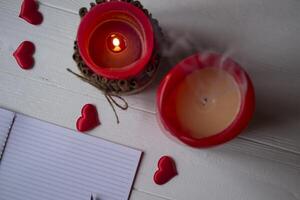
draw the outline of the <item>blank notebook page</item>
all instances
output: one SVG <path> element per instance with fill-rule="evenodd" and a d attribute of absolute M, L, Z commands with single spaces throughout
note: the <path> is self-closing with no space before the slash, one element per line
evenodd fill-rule
<path fill-rule="evenodd" d="M 47 123 L 18 114 L 17 113 L 15 119 L 0 166 L 0 200 L 90 200 L 91 194 L 97 197 L 96 200 L 121 200 L 128 199 L 132 185 L 141 155 L 140 151 L 106 141 L 101 139 Z"/>

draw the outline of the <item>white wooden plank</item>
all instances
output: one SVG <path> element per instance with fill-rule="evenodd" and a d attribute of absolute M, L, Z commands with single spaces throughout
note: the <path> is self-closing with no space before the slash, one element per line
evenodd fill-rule
<path fill-rule="evenodd" d="M 173 43 L 183 40 L 188 40 L 189 44 L 195 44 L 196 48 L 205 47 L 223 51 L 228 51 L 242 63 L 257 62 L 272 67 L 276 66 L 276 70 L 288 71 L 295 70 L 294 72 L 298 73 L 297 66 L 300 60 L 298 53 L 300 49 L 300 41 L 297 40 L 300 30 L 300 25 L 299 23 L 300 15 L 299 11 L 300 5 L 299 1 L 289 0 L 284 1 L 278 0 L 242 0 L 244 1 L 232 0 L 223 1 L 215 0 L 188 0 L 182 1 L 166 0 L 162 1 L 158 0 L 142 0 L 143 5 L 153 13 L 154 17 L 158 18 L 166 32 L 172 35 L 178 35 L 182 36 Z M 75 14 L 77 14 L 80 7 L 88 7 L 90 1 L 82 0 L 63 1 L 59 0 L 41 0 L 42 4 L 69 11 Z M 181 51 L 192 50 L 185 46 Z M 191 36 L 191 38 L 186 37 Z"/>
<path fill-rule="evenodd" d="M 150 194 L 134 189 L 131 194 L 130 199 L 131 200 L 168 200 L 168 199 L 161 197 L 160 197 L 156 195 Z"/>
<path fill-rule="evenodd" d="M 300 126 L 299 122 L 300 116 L 300 92 L 300 78 L 297 74 L 275 73 L 270 69 L 262 68 L 259 71 L 253 70 L 253 80 L 256 85 L 256 112 L 253 120 L 248 130 L 241 135 L 242 138 L 246 138 L 253 141 L 271 145 L 280 148 L 298 153 L 300 152 L 300 138 L 299 132 Z"/>
<path fill-rule="evenodd" d="M 299 3 L 294 1 L 288 3 L 276 1 L 272 4 L 272 8 L 266 7 L 260 9 L 261 4 L 265 5 L 267 0 L 261 1 L 256 0 L 252 3 L 243 2 L 231 2 L 232 8 L 224 6 L 225 10 L 221 10 L 221 3 L 211 10 L 206 10 L 208 5 L 202 2 L 195 2 L 190 0 L 184 3 L 172 4 L 168 1 L 151 3 L 147 1 L 143 2 L 161 19 L 166 29 L 184 37 L 171 49 L 169 56 L 180 57 L 182 48 L 190 53 L 189 48 L 183 48 L 182 44 L 187 42 L 186 34 L 181 33 L 177 26 L 187 26 L 190 20 L 199 15 L 200 22 L 196 22 L 195 30 L 189 33 L 199 33 L 203 30 L 211 32 L 213 37 L 208 41 L 200 33 L 198 38 L 203 40 L 197 42 L 200 46 L 206 41 L 206 47 L 223 47 L 222 43 L 229 43 L 224 46 L 235 45 L 234 57 L 241 61 L 251 74 L 254 82 L 257 94 L 257 112 L 251 127 L 241 137 L 255 142 L 273 146 L 296 153 L 300 153 L 300 136 L 298 132 L 300 125 L 297 120 L 300 116 L 300 104 L 299 97 L 300 81 L 299 58 L 294 52 L 300 52 L 299 40 L 295 39 L 300 32 L 299 23 L 296 22 L 300 14 L 294 10 L 299 8 Z M 73 38 L 76 34 L 76 27 L 79 22 L 79 17 L 74 14 L 45 6 L 40 6 L 45 18 L 44 23 L 38 27 L 32 26 L 17 17 L 20 1 L 13 0 L 0 2 L 0 17 L 5 20 L 0 21 L 1 27 L 0 31 L 1 65 L 0 71 L 24 77 L 58 87 L 83 95 L 104 98 L 97 90 L 82 82 L 66 72 L 65 68 L 70 67 L 77 70 L 71 58 Z M 31 71 L 24 73 L 19 69 L 11 55 L 14 50 L 23 39 L 29 39 L 35 42 L 37 47 L 36 58 L 36 67 Z M 155 113 L 155 89 L 159 80 L 143 93 L 127 97 L 131 107 L 137 109 Z M 74 10 L 86 1 L 49 1 L 42 2 L 61 9 Z M 258 20 L 256 15 L 261 16 L 266 25 L 275 23 L 274 27 L 279 27 L 285 30 L 286 34 L 274 31 L 274 36 L 267 36 L 267 28 L 260 27 L 263 23 L 254 24 L 253 20 Z M 178 23 L 170 17 L 172 11 L 176 6 L 183 10 L 192 9 L 191 15 L 184 15 L 179 18 L 185 23 Z M 280 16 L 291 19 L 289 23 L 283 20 L 271 21 L 270 15 L 276 19 Z M 227 34 L 235 36 L 231 41 L 223 37 L 223 32 L 217 29 L 223 29 Z M 243 30 L 249 26 L 254 26 L 252 31 L 246 34 Z M 228 28 L 224 28 L 222 18 L 227 19 Z M 272 9 L 281 9 L 282 12 L 271 12 Z M 249 12 L 248 9 L 253 10 L 257 7 L 257 12 Z M 282 34 L 281 40 L 271 39 L 274 37 L 278 38 Z M 197 12 L 193 7 L 198 7 L 201 12 Z M 161 64 L 161 68 L 167 68 L 165 64 Z M 264 31 L 258 35 L 257 30 Z M 174 60 L 169 60 L 169 63 L 174 63 Z M 163 7 L 167 12 L 162 12 Z M 283 39 L 287 44 L 282 44 Z M 214 41 L 220 44 L 215 45 Z"/>
<path fill-rule="evenodd" d="M 146 151 L 145 157 L 135 187 L 144 191 L 176 199 L 194 199 L 199 198 L 222 199 L 299 199 L 299 181 L 299 173 L 295 167 L 299 166 L 299 155 L 270 148 L 270 144 L 289 151 L 299 152 L 299 140 L 297 136 L 299 112 L 298 94 L 299 88 L 299 70 L 297 66 L 299 59 L 295 54 L 299 48 L 298 40 L 294 40 L 299 32 L 299 25 L 294 20 L 299 19 L 297 11 L 298 2 L 271 2 L 271 6 L 260 9 L 259 3 L 252 3 L 237 2 L 237 14 L 233 14 L 233 20 L 240 16 L 242 21 L 245 25 L 233 21 L 229 28 L 238 24 L 238 28 L 230 30 L 225 29 L 226 36 L 222 36 L 224 27 L 220 23 L 229 22 L 233 8 L 224 5 L 229 1 L 216 6 L 210 1 L 198 14 L 196 5 L 204 3 L 187 1 L 183 3 L 171 4 L 166 9 L 167 1 L 149 4 L 161 19 L 164 26 L 174 30 L 174 34 L 185 35 L 177 28 L 178 24 L 183 27 L 189 27 L 188 23 L 179 23 L 173 19 L 172 10 L 185 12 L 194 6 L 192 15 L 183 15 L 182 22 L 186 22 L 195 16 L 199 18 L 203 17 L 198 24 L 198 29 L 205 28 L 204 34 L 197 29 L 196 33 L 207 39 L 204 45 L 221 49 L 225 49 L 231 41 L 239 51 L 235 55 L 247 68 L 253 76 L 258 93 L 258 99 L 259 107 L 256 119 L 251 128 L 243 137 L 255 142 L 269 144 L 264 146 L 259 144 L 238 139 L 215 150 L 204 151 L 190 150 L 172 143 L 166 139 L 157 141 L 163 137 L 157 127 L 152 115 L 132 110 L 130 115 L 121 113 L 122 121 L 126 116 L 131 118 L 125 124 L 139 123 L 128 130 L 124 131 L 127 126 L 123 126 L 112 133 L 116 128 L 113 124 L 107 125 L 104 131 L 92 133 L 112 140 L 141 148 Z M 102 102 L 102 98 L 97 91 L 86 86 L 76 79 L 65 74 L 64 67 L 72 64 L 71 53 L 72 39 L 75 33 L 77 16 L 40 6 L 46 18 L 44 24 L 40 27 L 33 27 L 17 18 L 18 8 L 15 1 L 1 2 L 1 25 L 0 33 L 1 39 L 1 66 L 0 71 L 9 73 L 13 76 L 7 81 L 0 83 L 4 88 L 21 78 L 27 78 L 9 87 L 9 91 L 1 89 L 1 105 L 69 127 L 73 127 L 77 109 L 87 100 Z M 172 183 L 162 187 L 153 185 L 151 177 L 155 168 L 155 162 L 161 154 L 173 154 L 181 165 L 180 174 Z M 17 68 L 15 63 L 10 57 L 12 51 L 23 38 L 34 40 L 39 47 L 37 54 L 38 67 L 29 72 L 23 72 Z M 128 98 L 132 107 L 154 112 L 154 93 L 152 89 L 147 91 L 146 95 L 142 94 Z M 262 32 L 256 32 L 264 23 L 273 25 L 278 29 L 287 29 L 283 33 L 274 31 L 274 36 L 268 38 L 265 33 L 271 28 L 262 28 Z M 114 118 L 107 107 L 105 112 L 101 112 L 104 119 L 113 122 Z M 252 156 L 256 154 L 256 156 L 276 160 L 292 167 L 288 167 Z M 276 21 L 272 19 L 263 17 L 256 26 L 257 18 L 264 16 L 264 11 L 267 11 L 265 15 L 275 16 Z M 67 111 L 63 114 L 52 113 L 48 111 L 58 109 Z M 172 54 L 180 54 L 178 45 Z M 57 6 L 60 2 L 70 5 L 72 1 L 58 1 Z M 73 107 L 64 106 L 65 101 L 71 103 Z M 282 12 L 270 13 L 272 9 L 278 11 L 280 7 Z M 215 188 L 221 188 L 219 193 L 215 194 Z M 114 136 L 102 136 L 108 132 Z M 245 152 L 251 156 L 244 155 L 237 152 Z M 69 96 L 67 99 L 62 98 L 63 94 Z M 252 31 L 246 28 L 250 23 Z M 240 37 L 230 38 L 230 34 Z M 145 132 L 145 122 L 149 123 Z M 77 103 L 73 102 L 76 98 L 80 99 Z M 211 12 L 221 11 L 218 15 Z M 279 16 L 283 16 L 282 20 L 277 20 Z M 55 87 L 64 88 L 67 90 L 60 90 Z M 166 13 L 157 11 L 165 9 Z M 286 45 L 279 42 L 286 41 Z M 68 59 L 63 56 L 70 55 Z M 32 82 L 27 79 L 37 80 Z M 194 185 L 200 185 L 200 189 Z M 246 30 L 250 32 L 245 35 Z M 50 51 L 55 48 L 55 52 Z"/>
<path fill-rule="evenodd" d="M 32 79 L 34 79 L 45 82 L 48 84 L 52 84 L 77 92 L 84 93 L 85 95 L 100 96 L 104 99 L 106 98 L 96 89 L 87 85 L 66 71 L 66 68 L 71 68 L 75 71 L 77 71 L 76 65 L 72 59 L 73 49 L 73 44 L 76 34 L 77 25 L 79 22 L 79 16 L 59 10 L 42 6 L 39 7 L 44 16 L 44 21 L 41 26 L 33 26 L 22 20 L 18 17 L 20 4 L 21 1 L 17 0 L 0 2 L 0 9 L 2 13 L 0 15 L 1 19 L 6 19 L 0 21 L 1 29 L 0 33 L 1 39 L 0 47 L 4 50 L 1 56 L 7 57 L 3 60 L 1 70 L 17 74 L 23 74 L 18 67 L 13 68 L 10 66 L 17 66 L 14 59 L 11 56 L 12 53 L 23 40 L 30 40 L 35 43 L 37 50 L 35 55 L 37 67 L 30 71 Z M 154 108 L 155 96 L 154 89 L 156 88 L 152 87 L 142 93 L 144 95 L 135 95 L 127 97 L 127 99 L 131 106 L 135 108 L 144 110 L 144 108 Z"/>
<path fill-rule="evenodd" d="M 6 73 L 0 73 L 0 106 L 70 128 L 74 128 L 76 119 L 80 114 L 80 109 L 83 104 L 90 103 L 97 105 L 102 125 L 90 133 L 92 134 L 113 141 L 131 146 L 140 149 L 145 152 L 134 186 L 137 190 L 169 199 L 270 199 L 274 200 L 285 199 L 296 199 L 300 197 L 299 188 L 300 180 L 299 155 L 281 151 L 268 146 L 264 147 L 239 139 L 234 140 L 230 143 L 215 149 L 201 150 L 188 148 L 169 139 L 161 132 L 154 114 L 130 109 L 126 112 L 120 112 L 121 124 L 117 125 L 113 114 L 107 102 L 99 98 L 85 96 L 65 90 L 65 89 Z M 173 156 L 176 160 L 179 175 L 166 185 L 158 186 L 153 183 L 152 178 L 159 157 L 164 154 Z M 291 166 L 290 159 L 295 159 Z"/>

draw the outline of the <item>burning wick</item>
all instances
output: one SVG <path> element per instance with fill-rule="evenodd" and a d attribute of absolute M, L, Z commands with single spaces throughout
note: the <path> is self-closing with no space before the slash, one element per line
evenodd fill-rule
<path fill-rule="evenodd" d="M 107 39 L 107 45 L 109 49 L 110 50 L 115 53 L 117 53 L 121 52 L 126 49 L 126 42 L 125 37 L 120 34 L 116 33 L 112 33 L 114 34 L 110 34 Z"/>

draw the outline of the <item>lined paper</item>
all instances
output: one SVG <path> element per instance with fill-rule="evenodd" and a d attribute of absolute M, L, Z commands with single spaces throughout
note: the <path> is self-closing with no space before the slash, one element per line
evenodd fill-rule
<path fill-rule="evenodd" d="M 13 122 L 13 120 L 15 113 L 11 112 L 12 111 L 5 110 L 1 108 L 0 109 L 0 161 L 4 149 L 3 149 L 7 138 L 9 133 L 10 128 Z"/>
<path fill-rule="evenodd" d="M 121 200 L 128 199 L 129 195 L 134 179 L 141 155 L 140 151 L 80 133 L 21 115 L 16 113 L 15 121 L 11 131 L 0 168 L 0 200 L 22 200 L 26 199 L 35 200 L 89 200 L 92 192 L 99 200 Z"/>

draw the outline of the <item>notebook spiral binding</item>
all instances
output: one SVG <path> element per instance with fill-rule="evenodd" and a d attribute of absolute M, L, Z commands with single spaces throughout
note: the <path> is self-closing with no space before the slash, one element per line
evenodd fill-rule
<path fill-rule="evenodd" d="M 8 141 L 11 131 L 12 128 L 16 117 L 16 115 L 14 115 L 12 122 L 10 126 L 6 137 L 3 144 L 0 144 L 0 148 L 2 146 L 0 154 L 0 163 L 1 165 L 1 161 L 3 157 Z"/>

